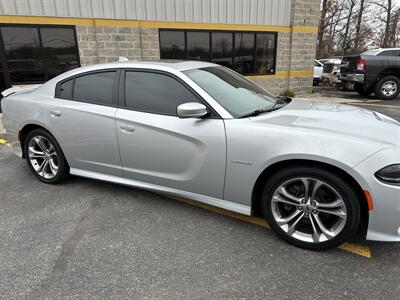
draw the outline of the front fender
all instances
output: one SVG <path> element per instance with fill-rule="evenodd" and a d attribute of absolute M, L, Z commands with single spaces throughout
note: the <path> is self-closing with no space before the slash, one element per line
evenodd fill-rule
<path fill-rule="evenodd" d="M 227 142 L 227 161 L 224 199 L 249 206 L 251 205 L 253 188 L 260 174 L 266 169 L 276 163 L 284 161 L 297 160 L 305 160 L 319 162 L 332 165 L 344 171 L 354 178 L 362 188 L 366 186 L 363 176 L 354 171 L 354 167 L 372 155 L 382 150 L 386 147 L 379 143 L 363 142 L 359 139 L 354 140 L 349 137 L 327 133 L 307 132 L 301 129 L 278 126 L 263 127 L 251 126 L 244 120 L 236 119 L 226 122 Z"/>

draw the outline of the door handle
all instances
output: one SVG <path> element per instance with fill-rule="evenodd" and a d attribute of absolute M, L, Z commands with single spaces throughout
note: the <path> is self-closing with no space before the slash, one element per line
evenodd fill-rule
<path fill-rule="evenodd" d="M 54 117 L 60 117 L 61 116 L 61 112 L 56 110 L 51 110 L 50 113 L 51 116 Z"/>
<path fill-rule="evenodd" d="M 135 131 L 135 127 L 130 125 L 125 124 L 121 124 L 120 127 L 121 131 L 125 133 L 131 133 Z"/>

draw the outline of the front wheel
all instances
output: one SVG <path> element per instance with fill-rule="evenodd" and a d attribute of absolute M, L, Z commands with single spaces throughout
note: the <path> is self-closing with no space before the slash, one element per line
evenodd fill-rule
<path fill-rule="evenodd" d="M 299 247 L 311 250 L 323 250 L 336 247 L 344 242 L 356 232 L 360 222 L 360 206 L 358 198 L 352 187 L 337 175 L 326 170 L 314 167 L 299 166 L 291 168 L 283 169 L 272 176 L 268 181 L 264 189 L 262 203 L 263 212 L 272 229 L 286 241 Z"/>
<path fill-rule="evenodd" d="M 43 129 L 36 129 L 30 132 L 29 132 L 25 139 L 24 148 L 25 157 L 29 167 L 36 177 L 43 182 L 53 184 L 63 181 L 68 175 L 69 168 L 62 151 L 59 145 L 53 136 Z"/>

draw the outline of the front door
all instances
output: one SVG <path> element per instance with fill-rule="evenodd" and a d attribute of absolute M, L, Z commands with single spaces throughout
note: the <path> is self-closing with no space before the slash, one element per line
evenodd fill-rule
<path fill-rule="evenodd" d="M 176 115 L 176 109 L 179 104 L 190 102 L 197 102 L 201 101 L 193 91 L 176 77 L 164 73 L 144 71 L 131 71 L 127 70 L 121 78 L 121 90 L 123 91 L 125 108 L 119 108 L 116 115 L 117 134 L 124 176 L 131 179 L 222 199 L 225 176 L 226 152 L 226 144 L 224 124 L 223 120 L 213 115 L 201 119 L 197 118 L 181 119 Z"/>

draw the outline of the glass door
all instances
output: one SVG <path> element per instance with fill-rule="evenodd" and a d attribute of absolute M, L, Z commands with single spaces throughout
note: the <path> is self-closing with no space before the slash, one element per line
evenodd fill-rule
<path fill-rule="evenodd" d="M 0 33 L 0 102 L 2 97 L 1 92 L 10 87 L 11 87 L 10 77 L 9 75 L 7 61 L 5 55 L 4 46 L 2 38 Z M 0 114 L 1 112 L 1 102 L 0 104 Z"/>

